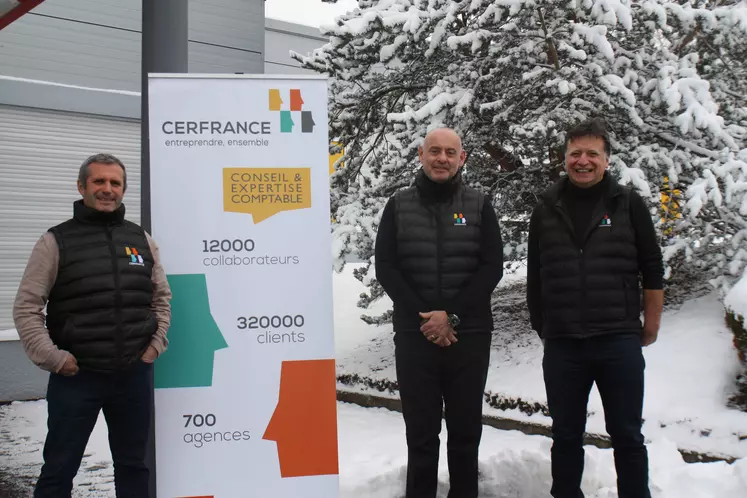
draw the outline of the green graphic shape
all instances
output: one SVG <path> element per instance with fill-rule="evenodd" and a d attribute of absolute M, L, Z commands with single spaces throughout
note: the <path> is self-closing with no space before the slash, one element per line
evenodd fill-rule
<path fill-rule="evenodd" d="M 295 124 L 292 119 L 291 111 L 280 111 L 281 123 L 281 133 L 291 133 Z"/>
<path fill-rule="evenodd" d="M 192 387 L 210 387 L 212 383 L 215 351 L 228 347 L 226 342 L 210 311 L 205 274 L 167 275 L 172 294 L 171 309 L 172 315 L 170 328 L 167 335 L 169 342 L 168 349 L 155 361 L 154 374 L 156 389 Z"/>

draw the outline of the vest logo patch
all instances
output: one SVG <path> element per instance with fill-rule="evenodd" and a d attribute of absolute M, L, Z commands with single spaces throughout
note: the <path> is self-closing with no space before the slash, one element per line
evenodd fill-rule
<path fill-rule="evenodd" d="M 138 253 L 137 249 L 133 247 L 127 247 L 126 245 L 125 250 L 127 255 L 130 256 L 131 260 L 129 264 L 139 266 L 144 266 L 143 258 Z"/>
<path fill-rule="evenodd" d="M 459 213 L 454 213 L 453 216 L 454 220 L 454 224 L 455 226 L 459 226 L 466 225 L 466 219 L 463 214 Z"/>
<path fill-rule="evenodd" d="M 605 213 L 603 218 L 599 226 L 600 227 L 611 227 L 612 223 L 608 213 Z"/>

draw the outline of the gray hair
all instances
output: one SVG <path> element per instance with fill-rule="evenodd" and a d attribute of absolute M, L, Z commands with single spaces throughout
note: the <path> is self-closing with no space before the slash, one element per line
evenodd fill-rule
<path fill-rule="evenodd" d="M 87 184 L 87 180 L 90 174 L 90 170 L 89 166 L 94 163 L 110 165 L 117 165 L 121 167 L 123 172 L 123 177 L 124 183 L 123 188 L 126 192 L 127 184 L 127 175 L 125 166 L 118 158 L 110 154 L 102 153 L 98 153 L 87 158 L 82 164 L 79 170 L 78 181 L 84 186 Z"/>

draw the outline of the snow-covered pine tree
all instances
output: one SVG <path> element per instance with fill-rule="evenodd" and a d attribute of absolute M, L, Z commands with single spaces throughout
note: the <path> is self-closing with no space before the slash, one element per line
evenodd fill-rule
<path fill-rule="evenodd" d="M 331 137 L 346 145 L 345 166 L 333 175 L 334 252 L 339 270 L 348 254 L 371 261 L 378 218 L 387 198 L 400 188 L 409 185 L 418 169 L 417 148 L 428 129 L 445 124 L 461 133 L 468 156 L 465 179 L 490 193 L 503 226 L 507 259 L 522 259 L 525 254 L 526 222 L 540 192 L 561 173 L 564 129 L 585 118 L 600 117 L 607 121 L 613 140 L 612 168 L 622 183 L 633 185 L 651 204 L 653 214 L 658 213 L 659 193 L 665 178 L 685 195 L 682 217 L 673 224 L 672 237 L 662 239 L 667 259 L 710 270 L 724 288 L 744 270 L 747 253 L 747 0 L 359 0 L 357 9 L 324 30 L 331 42 L 307 57 L 292 53 L 304 66 L 332 76 L 330 107 Z M 362 304 L 381 296 L 381 289 L 374 284 Z M 366 284 L 373 282 L 368 267 L 357 275 Z"/>

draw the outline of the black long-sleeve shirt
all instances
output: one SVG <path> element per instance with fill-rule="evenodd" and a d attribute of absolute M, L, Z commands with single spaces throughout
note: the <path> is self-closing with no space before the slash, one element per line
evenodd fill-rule
<path fill-rule="evenodd" d="M 444 311 L 462 317 L 474 311 L 474 305 L 483 300 L 474 297 L 489 296 L 502 277 L 503 269 L 502 241 L 498 221 L 490 202 L 486 197 L 482 211 L 480 263 L 478 269 L 468 281 L 452 302 L 446 303 Z M 420 298 L 398 266 L 397 245 L 397 233 L 394 198 L 387 203 L 382 214 L 375 246 L 375 258 L 377 279 L 397 306 L 406 308 L 414 313 L 434 311 Z"/>

